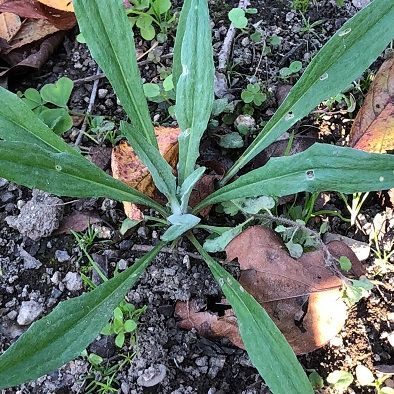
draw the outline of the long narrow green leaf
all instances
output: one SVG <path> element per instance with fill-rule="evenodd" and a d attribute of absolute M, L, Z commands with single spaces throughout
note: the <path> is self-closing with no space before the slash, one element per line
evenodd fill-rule
<path fill-rule="evenodd" d="M 11 141 L 18 141 L 35 144 L 54 152 L 68 152 L 72 154 L 79 155 L 78 151 L 70 146 L 42 122 L 27 106 L 19 97 L 5 89 L 0 87 L 0 139 Z"/>
<path fill-rule="evenodd" d="M 148 169 L 158 190 L 166 196 L 171 206 L 174 213 L 180 213 L 180 205 L 177 198 L 176 193 L 177 190 L 176 179 L 172 172 L 172 168 L 162 156 L 157 148 L 149 144 L 143 135 L 134 133 L 131 125 L 125 122 L 121 122 L 121 132 L 128 140 L 141 161 L 143 162 Z"/>
<path fill-rule="evenodd" d="M 114 309 L 118 306 L 129 289 L 134 285 L 148 265 L 156 256 L 164 244 L 160 243 L 131 267 L 87 293 L 80 296 L 60 303 L 50 314 L 36 322 L 5 352 L 0 357 L 0 389 L 11 387 L 39 377 L 52 371 L 79 356 L 84 349 L 94 340 L 111 317 Z"/>
<path fill-rule="evenodd" d="M 373 154 L 350 148 L 340 147 L 324 144 L 314 144 L 313 146 L 301 153 L 289 156 L 270 159 L 264 167 L 257 169 L 239 177 L 236 181 L 218 190 L 204 200 L 193 209 L 194 213 L 209 205 L 239 198 L 255 197 L 263 195 L 270 196 L 283 196 L 305 191 L 312 192 L 333 191 L 349 193 L 372 191 L 389 189 L 394 187 L 394 155 L 382 154 Z"/>
<path fill-rule="evenodd" d="M 149 206 L 166 216 L 166 212 L 162 206 L 138 191 L 113 178 L 83 157 L 66 152 L 60 153 L 54 153 L 36 145 L 19 142 L 0 141 L 0 177 L 7 179 L 31 188 L 36 188 L 62 196 L 77 197 L 106 197 L 122 201 L 128 201 Z"/>
<path fill-rule="evenodd" d="M 273 394 L 310 394 L 314 392 L 306 375 L 289 344 L 263 308 L 249 293 L 245 291 L 239 283 L 205 251 L 193 235 L 189 238 L 204 259 L 234 311 L 237 318 L 239 330 L 245 347 L 252 362 L 263 378 Z"/>
<path fill-rule="evenodd" d="M 340 29 L 324 46 L 314 58 L 282 104 L 257 137 L 226 175 L 221 182 L 222 185 L 226 184 L 237 172 L 241 168 L 292 126 L 317 106 L 324 100 L 336 95 L 350 85 L 382 52 L 394 37 L 394 1 L 380 0 L 375 0 L 345 23 Z"/>
<path fill-rule="evenodd" d="M 199 154 L 199 145 L 203 134 L 206 129 L 212 110 L 214 95 L 214 69 L 211 30 L 207 0 L 191 0 L 186 22 L 187 28 L 184 32 L 181 49 L 181 59 L 182 73 L 179 77 L 176 92 L 176 104 L 175 111 L 178 123 L 182 131 L 179 140 L 179 153 L 178 176 L 180 185 L 194 170 L 195 164 Z"/>
<path fill-rule="evenodd" d="M 74 7 L 80 29 L 87 43 L 93 57 L 105 73 L 112 86 L 120 100 L 136 131 L 143 134 L 152 145 L 157 146 L 157 141 L 155 135 L 141 81 L 136 59 L 136 54 L 133 35 L 130 23 L 125 12 L 122 0 L 113 0 L 107 4 L 101 0 L 73 0 Z"/>
<path fill-rule="evenodd" d="M 182 73 L 182 69 L 181 54 L 182 44 L 187 24 L 187 19 L 189 12 L 192 0 L 184 0 L 179 18 L 174 46 L 173 63 L 172 69 L 173 79 L 175 90 L 180 76 Z"/>

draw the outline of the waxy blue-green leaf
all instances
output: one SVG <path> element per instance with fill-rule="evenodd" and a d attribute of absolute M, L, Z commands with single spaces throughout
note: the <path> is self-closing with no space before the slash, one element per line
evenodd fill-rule
<path fill-rule="evenodd" d="M 66 152 L 80 156 L 80 152 L 70 146 L 39 119 L 19 97 L 5 89 L 0 87 L 0 139 L 8 141 L 17 141 L 35 144 L 53 152 Z"/>
<path fill-rule="evenodd" d="M 347 87 L 362 74 L 365 69 L 379 56 L 394 37 L 394 1 L 380 0 L 375 0 L 343 25 L 325 45 L 313 59 L 301 77 L 276 112 L 253 142 L 221 181 L 222 185 L 226 184 L 237 172 L 241 168 L 292 126 L 305 116 L 323 101 L 334 96 Z"/>
<path fill-rule="evenodd" d="M 160 243 L 130 268 L 95 288 L 95 289 L 80 296 L 60 303 L 50 314 L 36 322 L 5 352 L 0 357 L 0 389 L 11 387 L 39 377 L 60 367 L 69 361 L 79 356 L 84 349 L 94 340 L 111 317 L 115 308 L 119 305 L 126 293 L 136 282 L 141 274 L 158 253 L 164 244 Z"/>
<path fill-rule="evenodd" d="M 190 236 L 189 238 L 204 259 L 230 304 L 236 316 L 241 337 L 250 358 L 252 362 L 263 378 L 273 394 L 313 394 L 313 389 L 304 371 L 287 341 L 260 304 L 222 267 L 208 254 L 194 237 Z"/>
<path fill-rule="evenodd" d="M 170 242 L 178 238 L 188 231 L 194 227 L 199 223 L 201 219 L 193 215 L 189 214 L 175 214 L 168 217 L 168 221 L 172 224 L 165 232 L 162 236 L 161 239 L 166 242 Z"/>
<path fill-rule="evenodd" d="M 182 44 L 187 24 L 187 20 L 192 0 L 185 0 L 183 3 L 179 18 L 176 35 L 174 47 L 173 62 L 172 68 L 173 80 L 175 91 L 180 76 L 182 73 L 182 69 L 181 54 Z"/>
<path fill-rule="evenodd" d="M 149 206 L 166 216 L 166 212 L 162 206 L 138 191 L 113 178 L 80 155 L 75 155 L 67 152 L 57 153 L 44 149 L 37 145 L 18 142 L 0 141 L 0 177 L 31 188 L 35 188 L 59 195 L 73 197 L 105 197 L 122 201 L 126 201 Z"/>
<path fill-rule="evenodd" d="M 199 180 L 200 180 L 204 173 L 206 169 L 205 167 L 199 167 L 191 174 L 190 174 L 180 187 L 178 193 L 179 198 L 181 203 L 181 209 L 182 213 L 186 213 L 188 208 L 189 199 L 194 187 Z"/>
<path fill-rule="evenodd" d="M 311 192 L 334 191 L 345 193 L 363 192 L 389 189 L 394 187 L 394 155 L 369 153 L 355 149 L 317 143 L 303 152 L 295 155 L 270 159 L 265 166 L 241 176 L 235 181 L 228 185 L 221 188 L 209 196 L 194 208 L 192 212 L 196 212 L 209 205 L 240 198 L 257 197 L 262 195 L 279 197 L 305 191 Z"/>
<path fill-rule="evenodd" d="M 162 156 L 157 148 L 149 144 L 143 135 L 134 133 L 131 125 L 125 122 L 121 122 L 121 132 L 127 139 L 141 161 L 148 169 L 158 190 L 166 196 L 171 206 L 173 213 L 181 213 L 180 206 L 176 193 L 177 190 L 176 179 L 172 172 L 172 168 Z"/>
<path fill-rule="evenodd" d="M 190 7 L 187 17 L 187 28 L 184 32 L 180 54 L 182 71 L 177 82 L 175 114 L 180 128 L 182 132 L 179 138 L 179 159 L 178 168 L 179 184 L 183 183 L 186 178 L 194 171 L 195 164 L 199 154 L 199 145 L 203 134 L 206 129 L 212 110 L 214 95 L 214 69 L 211 30 L 207 0 L 191 0 Z"/>
<path fill-rule="evenodd" d="M 122 104 L 136 132 L 142 133 L 151 144 L 157 147 L 157 143 L 146 100 L 142 87 L 139 70 L 137 64 L 133 33 L 125 11 L 122 0 L 112 0 L 110 4 L 106 4 L 99 0 L 74 0 L 73 3 L 79 26 L 93 57 L 106 75 Z"/>

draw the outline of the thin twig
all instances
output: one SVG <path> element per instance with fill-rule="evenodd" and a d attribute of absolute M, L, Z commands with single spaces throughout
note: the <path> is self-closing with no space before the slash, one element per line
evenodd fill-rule
<path fill-rule="evenodd" d="M 232 22 L 228 30 L 221 49 L 218 56 L 218 70 L 223 71 L 226 69 L 233 41 L 235 37 L 236 31 L 235 27 Z M 250 5 L 250 0 L 240 0 L 239 3 L 238 8 L 245 9 Z"/>
<path fill-rule="evenodd" d="M 94 82 L 90 98 L 88 107 L 80 130 L 76 140 L 75 142 L 75 146 L 79 145 L 82 139 L 83 135 L 86 131 L 87 125 L 87 121 L 88 117 L 92 111 L 94 103 L 96 99 L 97 91 L 98 89 L 99 79 L 98 79 L 94 81 Z M 98 67 L 97 66 L 96 75 L 100 75 L 100 68 Z"/>

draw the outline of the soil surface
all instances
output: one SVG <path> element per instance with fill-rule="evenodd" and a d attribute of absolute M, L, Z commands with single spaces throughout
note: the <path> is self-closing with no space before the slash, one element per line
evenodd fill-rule
<path fill-rule="evenodd" d="M 159 254 L 127 297 L 127 301 L 139 308 L 146 306 L 146 311 L 141 315 L 135 340 L 127 340 L 121 350 L 115 346 L 113 337 L 100 336 L 87 350 L 104 358 L 102 367 L 95 367 L 83 356 L 54 372 L 37 380 L 2 392 L 7 393 L 105 393 L 222 394 L 226 393 L 253 394 L 270 392 L 242 349 L 235 348 L 227 339 L 213 340 L 179 328 L 174 311 L 176 302 L 196 298 L 200 304 L 221 313 L 219 288 L 203 261 L 195 256 L 194 251 L 188 243 L 182 241 L 176 248 Z M 122 271 L 158 242 L 161 229 L 153 225 L 136 227 L 122 236 L 119 231 L 125 217 L 122 204 L 106 199 L 90 199 L 76 200 L 54 197 L 38 191 L 32 191 L 0 179 L 0 352 L 5 351 L 28 327 L 31 322 L 48 313 L 61 301 L 81 294 L 89 289 L 86 278 L 99 283 L 73 234 L 55 234 L 57 230 L 72 213 L 80 212 L 99 219 L 95 226 L 98 232 L 89 248 L 89 253 L 110 277 L 117 268 Z M 219 74 L 215 87 L 217 98 L 226 97 L 238 103 L 232 113 L 222 114 L 214 118 L 203 144 L 201 162 L 214 164 L 209 169 L 227 168 L 242 150 L 220 148 L 218 136 L 234 131 L 234 120 L 244 110 L 239 96 L 248 83 L 262 83 L 268 98 L 263 105 L 255 108 L 252 116 L 258 128 L 272 115 L 288 86 L 295 83 L 300 74 L 284 79 L 279 77 L 279 70 L 296 60 L 301 60 L 304 67 L 334 32 L 358 10 L 349 0 L 340 8 L 332 0 L 315 0 L 304 17 L 293 9 L 288 0 L 252 0 L 250 5 L 258 10 L 256 14 L 249 14 L 249 30 L 237 32 L 224 81 Z M 375 393 L 374 387 L 361 387 L 355 376 L 355 367 L 359 364 L 365 365 L 378 377 L 380 371 L 394 373 L 394 275 L 387 262 L 381 262 L 370 248 L 364 263 L 369 277 L 376 285 L 369 296 L 351 308 L 345 328 L 328 344 L 315 352 L 299 357 L 308 374 L 314 368 L 324 380 L 330 372 L 337 370 L 350 371 L 354 377 L 348 393 Z M 98 71 L 85 45 L 76 42 L 76 30 L 69 33 L 61 47 L 39 72 L 9 81 L 9 89 L 16 92 L 31 87 L 39 88 L 64 76 L 76 81 L 69 107 L 74 112 L 86 112 L 94 81 L 84 80 Z M 383 194 L 371 193 L 363 205 L 356 226 L 351 226 L 336 217 L 329 217 L 330 231 L 370 244 L 375 230 L 379 233 L 379 248 L 389 251 L 394 234 L 393 198 Z M 343 109 L 343 103 L 324 114 L 314 114 L 293 127 L 297 134 L 343 145 L 356 112 L 337 111 Z M 170 73 L 174 31 L 171 27 L 166 43 L 160 43 L 141 60 L 141 72 L 145 82 L 160 82 L 160 76 Z M 106 116 L 117 124 L 126 116 L 107 80 L 100 78 L 92 114 Z M 226 13 L 239 3 L 210 1 L 216 59 L 229 25 Z M 111 144 L 108 140 L 95 142 L 84 135 L 80 147 L 108 172 Z M 169 102 L 157 103 L 150 102 L 155 124 L 176 125 L 168 112 Z M 346 218 L 350 215 L 339 196 L 325 194 L 319 199 L 325 208 L 338 209 Z M 252 42 L 249 34 L 258 31 L 267 43 L 274 34 L 282 38 L 281 44 L 266 54 L 267 45 Z M 234 225 L 238 218 L 212 211 L 206 223 L 220 225 Z M 152 44 L 136 36 L 136 45 L 140 54 L 148 51 Z M 63 136 L 69 142 L 74 144 L 79 134 L 80 124 Z M 321 21 L 309 33 L 302 30 L 307 20 L 311 23 Z M 112 391 L 101 387 L 113 374 Z M 354 89 L 358 109 L 364 95 Z M 336 392 L 326 382 L 320 393 Z M 236 262 L 226 268 L 237 273 Z M 173 2 L 173 11 L 179 11 L 179 4 Z M 311 224 L 317 228 L 320 223 L 318 218 Z M 385 384 L 394 386 L 394 380 L 388 379 Z M 156 379 L 157 383 L 151 387 L 147 385 Z"/>

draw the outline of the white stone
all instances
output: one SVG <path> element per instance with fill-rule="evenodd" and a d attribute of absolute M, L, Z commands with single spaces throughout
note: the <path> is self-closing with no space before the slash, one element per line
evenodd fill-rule
<path fill-rule="evenodd" d="M 17 323 L 20 325 L 28 325 L 38 318 L 42 313 L 43 311 L 43 306 L 35 301 L 23 301 L 17 317 Z"/>
<path fill-rule="evenodd" d="M 106 89 L 98 89 L 98 97 L 101 99 L 105 98 L 108 93 L 108 90 Z"/>
<path fill-rule="evenodd" d="M 77 291 L 82 289 L 82 280 L 79 274 L 75 272 L 68 272 L 65 277 L 63 281 L 64 282 L 67 289 L 67 290 L 72 291 Z"/>

